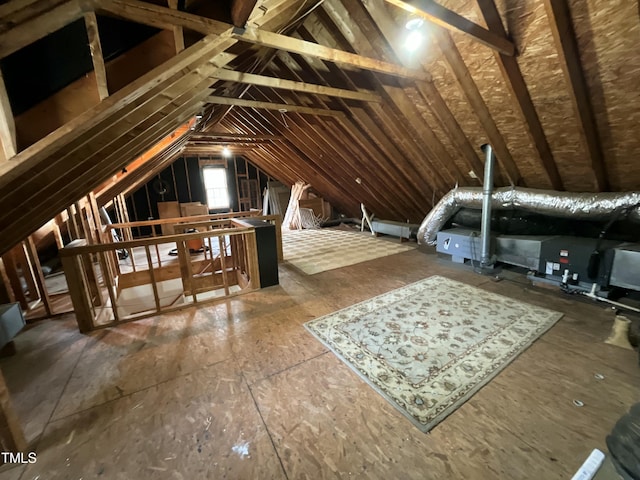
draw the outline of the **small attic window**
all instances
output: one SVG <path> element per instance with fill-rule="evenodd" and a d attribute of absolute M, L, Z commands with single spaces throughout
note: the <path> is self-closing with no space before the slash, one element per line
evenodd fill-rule
<path fill-rule="evenodd" d="M 219 167 L 210 166 L 206 167 L 203 167 L 203 177 L 207 201 L 208 207 L 210 210 L 217 209 L 227 209 L 230 207 L 229 194 L 227 180 L 227 173 L 225 167 Z"/>

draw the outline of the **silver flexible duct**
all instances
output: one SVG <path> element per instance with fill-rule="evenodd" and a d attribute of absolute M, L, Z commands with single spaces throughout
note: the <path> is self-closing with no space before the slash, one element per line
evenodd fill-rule
<path fill-rule="evenodd" d="M 492 195 L 491 205 L 493 209 L 502 210 L 507 210 L 516 208 L 531 212 L 558 217 L 598 220 L 607 220 L 612 212 L 622 208 L 634 207 L 629 212 L 627 219 L 640 223 L 640 192 L 615 193 L 611 192 L 601 193 L 580 193 L 562 192 L 514 187 L 505 187 L 495 189 Z M 455 214 L 460 208 L 482 208 L 482 187 L 465 187 L 455 189 L 448 192 L 424 219 L 418 231 L 417 237 L 420 244 L 436 245 L 437 232 L 441 230 L 449 218 Z"/>

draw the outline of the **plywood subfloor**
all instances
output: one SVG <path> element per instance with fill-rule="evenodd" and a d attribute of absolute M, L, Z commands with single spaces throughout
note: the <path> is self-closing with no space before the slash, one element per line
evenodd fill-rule
<path fill-rule="evenodd" d="M 283 264 L 280 268 L 280 285 L 197 309 L 190 309 L 80 336 L 72 315 L 36 323 L 16 339 L 18 355 L 0 362 L 28 439 L 39 454 L 37 464 L 0 470 L 0 479 L 143 478 L 166 479 L 299 479 L 346 478 L 381 479 L 486 479 L 543 478 L 547 480 L 570 478 L 593 448 L 605 449 L 605 436 L 630 404 L 639 400 L 640 371 L 637 354 L 604 344 L 612 321 L 612 312 L 600 304 L 592 304 L 545 289 L 532 288 L 523 276 L 511 274 L 498 283 L 437 258 L 433 253 L 411 251 L 309 276 Z M 302 328 L 306 321 L 436 273 L 566 313 L 553 328 L 465 404 L 426 435 L 422 433 Z M 582 400 L 584 407 L 575 407 L 572 400 Z"/>

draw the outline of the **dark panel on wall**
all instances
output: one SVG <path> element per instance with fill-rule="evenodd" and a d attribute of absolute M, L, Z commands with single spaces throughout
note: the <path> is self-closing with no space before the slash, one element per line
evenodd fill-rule
<path fill-rule="evenodd" d="M 191 192 L 191 202 L 197 202 L 206 203 L 206 197 L 204 192 L 203 183 L 200 170 L 198 157 L 188 157 L 187 160 L 188 167 L 189 181 Z"/>
<path fill-rule="evenodd" d="M 173 167 L 173 171 L 175 175 L 175 180 L 177 187 L 177 199 L 180 203 L 184 203 L 191 202 L 190 194 L 190 190 L 187 185 L 187 172 L 185 167 L 186 163 L 185 159 L 181 157 L 174 162 Z"/>

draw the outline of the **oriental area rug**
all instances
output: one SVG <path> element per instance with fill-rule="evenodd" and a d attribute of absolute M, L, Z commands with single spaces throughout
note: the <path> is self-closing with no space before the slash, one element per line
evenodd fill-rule
<path fill-rule="evenodd" d="M 561 318 L 561 313 L 515 300 L 440 276 L 433 276 L 306 323 L 306 328 L 425 433 L 459 407 Z"/>
<path fill-rule="evenodd" d="M 304 229 L 302 230 L 282 230 L 282 236 L 284 260 L 301 270 L 308 275 L 343 267 L 386 256 L 407 251 L 415 248 L 415 244 L 402 244 L 380 239 L 366 233 L 333 229 Z"/>

